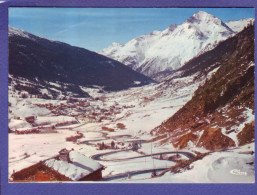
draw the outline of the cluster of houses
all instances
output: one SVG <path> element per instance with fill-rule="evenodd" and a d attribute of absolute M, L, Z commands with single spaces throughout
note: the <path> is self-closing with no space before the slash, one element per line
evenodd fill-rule
<path fill-rule="evenodd" d="M 98 98 L 80 99 L 70 98 L 64 102 L 59 104 L 45 103 L 39 103 L 33 104 L 37 106 L 48 109 L 54 116 L 69 116 L 74 117 L 78 120 L 86 122 L 101 122 L 104 120 L 108 120 L 112 121 L 116 118 L 114 117 L 119 114 L 125 109 L 133 108 L 135 105 L 124 105 L 122 106 L 115 102 L 114 105 L 109 106 L 105 105 L 104 99 L 100 97 Z M 43 130 L 49 130 L 53 131 L 56 127 L 61 126 L 69 125 L 71 122 L 64 122 L 53 125 L 49 124 L 43 124 L 37 125 L 35 122 L 37 116 L 29 116 L 25 118 L 26 122 L 31 124 L 32 128 L 26 129 L 22 129 L 16 130 L 10 129 L 10 132 L 15 132 L 16 134 L 20 134 L 39 133 Z M 119 124 L 118 128 L 123 129 L 126 127 L 121 124 Z M 21 120 L 20 117 L 15 116 L 17 120 Z M 72 124 L 76 123 L 75 120 Z"/>
<path fill-rule="evenodd" d="M 105 108 L 100 108 L 99 106 L 93 107 L 92 108 L 90 111 L 83 114 L 82 117 L 89 122 L 102 122 L 104 120 L 113 120 L 113 116 L 114 116 L 121 113 L 123 109 L 124 108 L 117 106 L 113 105 L 108 108 L 109 109 Z"/>
<path fill-rule="evenodd" d="M 127 143 L 126 145 L 124 142 L 116 141 L 118 142 L 113 141 L 110 143 L 103 143 L 105 142 L 100 143 L 100 142 L 95 145 L 97 146 L 99 150 L 114 149 L 131 149 L 132 151 L 136 151 L 140 148 L 142 147 L 142 142 L 143 144 L 144 140 L 134 139 L 135 140 L 130 140 L 126 141 Z"/>
<path fill-rule="evenodd" d="M 15 130 L 14 133 L 17 134 L 37 134 L 41 132 L 39 129 L 40 128 L 30 128 L 32 129 L 20 130 Z"/>
<path fill-rule="evenodd" d="M 52 103 L 44 104 L 34 104 L 39 107 L 43 107 L 49 109 L 53 115 L 57 116 L 62 115 L 75 117 L 85 121 L 88 122 L 100 122 L 103 120 L 112 120 L 115 115 L 119 114 L 123 111 L 122 110 L 134 107 L 134 105 L 129 105 L 119 106 L 118 103 L 109 107 L 108 108 L 103 105 L 102 109 L 99 105 L 93 105 L 88 101 L 90 100 L 78 100 L 74 99 L 73 101 L 67 100 L 66 103 L 62 103 L 58 105 L 53 105 Z M 91 100 L 92 101 L 99 101 L 101 100 L 95 99 Z"/>
<path fill-rule="evenodd" d="M 84 108 L 91 106 L 90 105 L 90 102 L 88 102 L 85 100 L 80 100 L 77 102 L 69 102 L 67 99 L 67 103 L 62 103 L 58 105 L 53 105 L 52 103 L 44 104 L 38 104 L 40 103 L 34 104 L 39 107 L 43 107 L 49 109 L 51 112 L 52 113 L 57 116 L 62 115 L 67 115 L 75 117 L 81 114 L 79 113 L 88 110 Z"/>

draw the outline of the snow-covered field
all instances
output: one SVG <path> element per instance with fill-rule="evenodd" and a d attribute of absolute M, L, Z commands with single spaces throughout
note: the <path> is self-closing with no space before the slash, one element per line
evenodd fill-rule
<path fill-rule="evenodd" d="M 182 107 L 186 102 L 190 100 L 195 90 L 204 82 L 205 78 L 201 78 L 196 82 L 192 82 L 197 75 L 175 80 L 171 83 L 167 83 L 151 84 L 147 86 L 116 92 L 107 93 L 98 93 L 97 89 L 82 88 L 89 93 L 92 97 L 81 100 L 70 103 L 64 100 L 49 100 L 37 98 L 19 98 L 15 91 L 11 91 L 13 97 L 9 97 L 9 127 L 11 131 L 28 129 L 33 128 L 39 128 L 40 133 L 19 134 L 9 133 L 9 178 L 11 174 L 45 159 L 55 156 L 62 148 L 73 149 L 89 157 L 102 153 L 102 157 L 97 161 L 106 167 L 103 172 L 103 177 L 111 177 L 119 174 L 123 175 L 105 182 L 159 182 L 163 183 L 212 182 L 254 182 L 254 174 L 253 165 L 245 164 L 254 161 L 254 155 L 243 153 L 255 150 L 253 144 L 228 151 L 210 153 L 201 160 L 196 161 L 191 165 L 192 169 L 175 174 L 171 173 L 167 173 L 160 177 L 151 178 L 151 169 L 160 169 L 157 173 L 176 164 L 176 162 L 168 159 L 176 154 L 164 154 L 162 160 L 160 155 L 150 156 L 148 155 L 165 152 L 179 152 L 170 144 L 166 144 L 162 145 L 158 142 L 146 142 L 156 136 L 150 131 L 167 119 Z M 120 151 L 131 148 L 130 144 L 136 140 L 141 143 L 137 152 L 132 150 L 124 151 Z M 111 149 L 99 150 L 99 145 L 103 143 L 109 147 L 114 140 L 117 149 Z M 208 152 L 200 148 L 193 147 L 182 151 L 194 155 L 196 151 L 203 152 Z M 67 137 L 75 136 L 81 133 L 85 136 L 80 138 L 75 142 L 66 141 Z M 37 116 L 33 125 L 24 119 L 28 116 Z M 176 160 L 186 160 L 189 158 L 181 153 Z M 62 110 L 62 114 L 56 114 L 57 110 Z M 47 131 L 44 127 L 51 127 L 51 131 Z M 112 154 L 104 155 L 108 152 L 113 152 Z M 146 169 L 146 172 L 138 172 Z M 236 175 L 240 173 L 245 175 Z M 125 158 L 131 159 L 121 160 Z"/>
<path fill-rule="evenodd" d="M 195 162 L 191 164 L 192 169 L 185 171 L 181 173 L 175 174 L 169 172 L 161 177 L 154 178 L 141 180 L 137 180 L 136 182 L 159 183 L 254 183 L 255 179 L 254 166 L 246 163 L 254 162 L 255 157 L 247 152 L 251 151 L 255 151 L 255 147 L 253 143 L 239 148 L 233 149 L 226 151 L 219 152 L 215 152 L 205 157 L 201 160 Z M 126 180 L 126 182 L 133 182 L 133 180 Z"/>

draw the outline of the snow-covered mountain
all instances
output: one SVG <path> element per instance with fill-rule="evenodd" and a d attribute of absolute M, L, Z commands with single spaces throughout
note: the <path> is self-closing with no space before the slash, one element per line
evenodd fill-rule
<path fill-rule="evenodd" d="M 239 32 L 245 28 L 243 27 L 245 27 L 249 24 L 254 22 L 254 19 L 250 18 L 244 18 L 246 19 L 242 19 L 237 21 L 233 20 L 226 22 L 226 25 L 230 27 L 234 32 Z"/>
<path fill-rule="evenodd" d="M 149 34 L 143 35 L 130 41 L 124 45 L 118 43 L 114 43 L 108 47 L 98 52 L 99 53 L 119 61 L 135 70 L 148 76 L 154 78 L 156 74 L 165 71 L 170 71 L 175 70 L 183 66 L 186 62 L 202 53 L 214 48 L 219 42 L 235 34 L 235 32 L 227 25 L 218 18 L 212 15 L 202 11 L 199 11 L 180 25 L 172 25 L 164 31 L 154 31 Z M 231 25 L 237 29 L 235 24 Z"/>

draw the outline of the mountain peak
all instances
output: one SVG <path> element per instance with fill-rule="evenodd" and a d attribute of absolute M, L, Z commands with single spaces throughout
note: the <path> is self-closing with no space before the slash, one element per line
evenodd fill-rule
<path fill-rule="evenodd" d="M 202 26 L 202 30 L 206 28 L 206 25 L 210 26 L 208 27 L 212 26 L 212 28 L 219 28 L 220 30 L 223 29 L 222 31 L 227 31 L 228 34 L 233 34 L 234 32 L 230 27 L 225 24 L 222 20 L 206 12 L 202 11 L 199 11 L 185 21 L 184 23 L 187 24 L 192 24 L 198 27 Z"/>
<path fill-rule="evenodd" d="M 188 19 L 185 21 L 188 23 L 198 23 L 198 24 L 203 22 L 206 23 L 214 23 L 218 25 L 220 25 L 224 24 L 220 19 L 206 12 L 202 11 L 199 11 L 196 13 Z"/>
<path fill-rule="evenodd" d="M 202 16 L 207 17 L 205 16 L 210 16 L 214 17 L 214 16 L 206 12 L 202 11 L 200 11 L 196 12 L 193 16 Z"/>

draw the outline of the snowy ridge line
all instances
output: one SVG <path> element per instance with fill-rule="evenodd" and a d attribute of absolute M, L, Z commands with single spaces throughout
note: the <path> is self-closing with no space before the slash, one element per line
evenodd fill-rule
<path fill-rule="evenodd" d="M 97 53 L 104 55 L 121 62 L 135 70 L 148 76 L 155 78 L 156 74 L 167 71 L 173 71 L 178 69 L 191 59 L 196 57 L 203 53 L 216 47 L 220 41 L 223 41 L 233 36 L 249 24 L 251 19 L 242 20 L 238 21 L 234 24 L 230 23 L 228 24 L 223 22 L 218 18 L 201 10 L 179 25 L 172 25 L 164 31 L 155 31 L 149 34 L 143 35 L 130 41 L 124 45 L 115 43 Z"/>
<path fill-rule="evenodd" d="M 251 23 L 255 22 L 255 19 L 251 18 L 244 18 L 246 19 L 241 19 L 237 21 L 233 20 L 227 21 L 225 24 L 231 28 L 234 32 L 238 32 L 242 31 L 244 27 Z"/>

